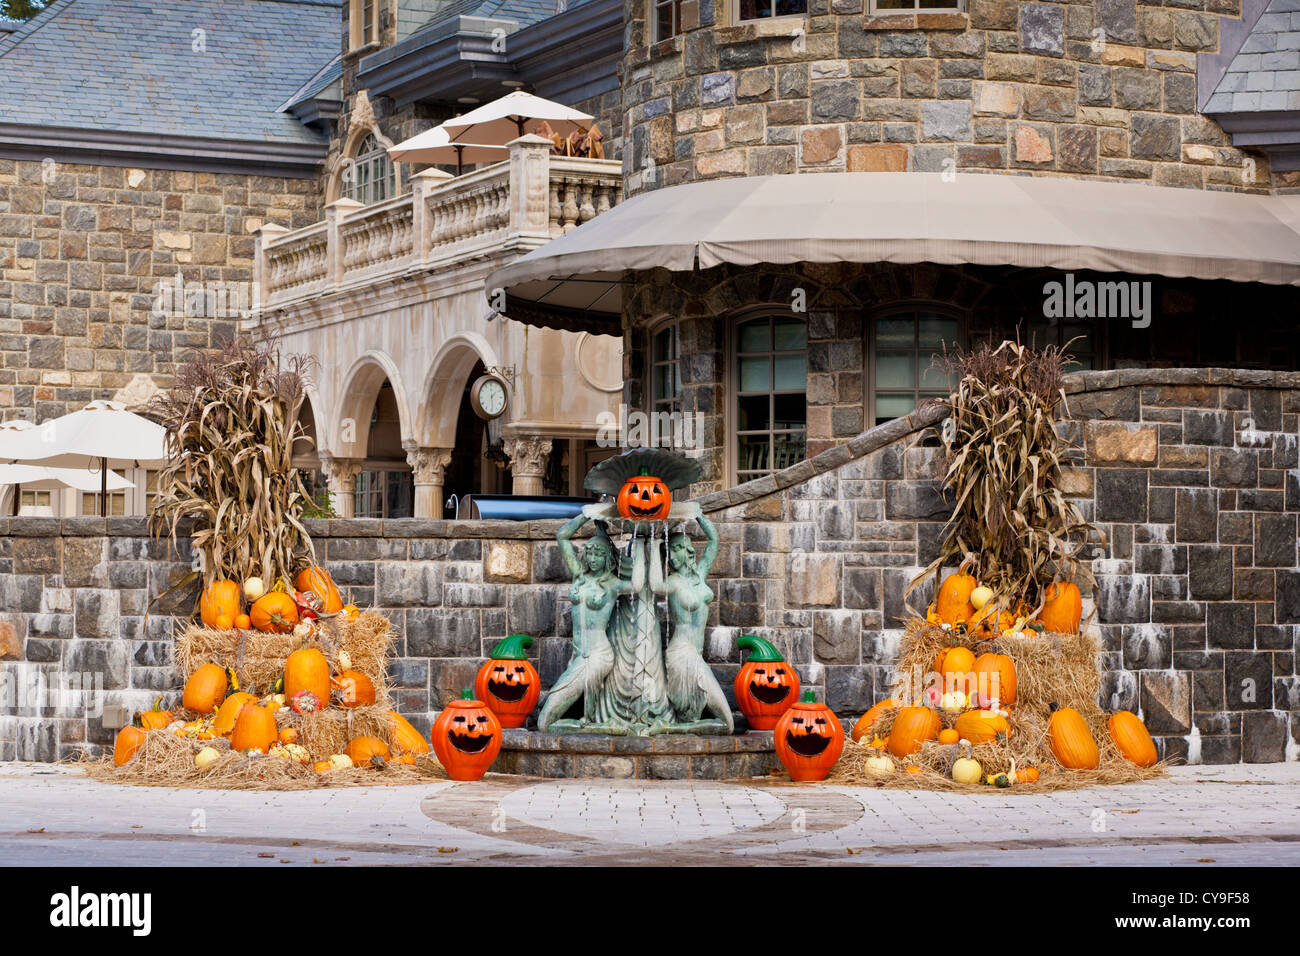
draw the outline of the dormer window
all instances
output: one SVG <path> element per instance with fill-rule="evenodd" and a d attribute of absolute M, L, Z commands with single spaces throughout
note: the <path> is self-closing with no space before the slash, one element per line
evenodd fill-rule
<path fill-rule="evenodd" d="M 343 195 L 347 198 L 368 205 L 391 198 L 396 192 L 393 166 L 386 150 L 371 133 L 363 139 L 357 148 L 355 154 L 343 169 Z"/>
<path fill-rule="evenodd" d="M 356 49 L 378 42 L 378 26 L 379 0 L 350 0 L 349 19 L 350 49 Z"/>

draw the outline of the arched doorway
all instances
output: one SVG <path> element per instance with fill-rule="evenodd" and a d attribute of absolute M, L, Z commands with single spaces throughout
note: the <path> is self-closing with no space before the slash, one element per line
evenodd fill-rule
<path fill-rule="evenodd" d="M 450 460 L 445 471 L 443 490 L 447 516 L 454 518 L 459 501 L 469 494 L 493 494 L 509 492 L 508 460 L 500 445 L 499 422 L 487 423 L 474 412 L 470 399 L 470 387 L 481 375 L 486 374 L 486 365 L 477 360 L 469 370 L 459 393 L 455 425 L 455 437 Z"/>
<path fill-rule="evenodd" d="M 365 454 L 355 485 L 353 515 L 358 518 L 400 518 L 413 516 L 414 487 L 412 473 L 402 443 L 401 417 L 397 397 L 391 384 L 386 378 L 377 391 L 370 413 Z"/>

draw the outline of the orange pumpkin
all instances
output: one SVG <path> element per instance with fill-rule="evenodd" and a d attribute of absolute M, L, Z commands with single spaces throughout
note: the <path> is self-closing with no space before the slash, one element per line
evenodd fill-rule
<path fill-rule="evenodd" d="M 854 742 L 858 742 L 869 733 L 880 716 L 887 710 L 897 707 L 899 703 L 893 698 L 888 698 L 873 705 L 857 722 L 852 729 L 851 737 Z"/>
<path fill-rule="evenodd" d="M 1086 723 L 1077 710 L 1068 707 L 1062 708 L 1052 702 L 1048 731 L 1052 750 L 1061 766 L 1071 769 L 1096 769 L 1100 762 L 1099 750 Z"/>
<path fill-rule="evenodd" d="M 302 592 L 310 592 L 316 594 L 322 605 L 321 611 L 329 615 L 343 610 L 344 605 L 338 590 L 331 577 L 324 569 L 317 566 L 311 566 L 300 571 L 295 580 L 295 587 Z"/>
<path fill-rule="evenodd" d="M 212 731 L 221 736 L 226 736 L 232 732 L 238 717 L 245 705 L 255 702 L 258 698 L 252 693 L 240 691 L 229 695 L 221 705 L 211 726 Z"/>
<path fill-rule="evenodd" d="M 208 628 L 230 629 L 235 619 L 241 612 L 241 590 L 238 582 L 220 579 L 212 581 L 203 592 L 200 601 L 200 617 L 203 624 Z"/>
<path fill-rule="evenodd" d="M 972 744 L 994 742 L 999 734 L 1009 738 L 1012 734 L 1012 730 L 1006 718 L 999 713 L 987 710 L 969 710 L 957 718 L 953 726 L 960 738 L 965 739 Z"/>
<path fill-rule="evenodd" d="M 1158 761 L 1158 755 L 1154 742 L 1144 723 L 1133 713 L 1126 711 L 1120 711 L 1111 716 L 1108 721 L 1108 730 L 1113 741 L 1124 757 L 1139 766 L 1144 767 L 1152 766 Z"/>
<path fill-rule="evenodd" d="M 390 738 L 394 746 L 399 753 L 407 753 L 424 754 L 429 752 L 429 744 L 416 728 L 403 716 L 394 711 L 388 711 Z"/>
<path fill-rule="evenodd" d="M 669 514 L 672 502 L 671 493 L 663 481 L 647 474 L 627 478 L 616 498 L 616 506 L 619 515 L 625 519 L 640 520 L 666 520 Z"/>
<path fill-rule="evenodd" d="M 893 756 L 901 758 L 920 750 L 923 742 L 935 740 L 942 726 L 940 718 L 934 710 L 923 706 L 909 706 L 901 709 L 895 718 L 888 740 L 888 750 Z"/>
<path fill-rule="evenodd" d="M 226 671 L 216 664 L 205 664 L 198 668 L 190 677 L 185 686 L 181 703 L 185 709 L 203 714 L 212 713 L 225 697 L 228 685 Z"/>
<path fill-rule="evenodd" d="M 244 614 L 240 614 L 235 617 L 234 622 L 234 626 L 236 629 L 247 630 L 252 628 L 250 615 Z"/>
<path fill-rule="evenodd" d="M 824 779 L 841 755 L 844 742 L 843 727 L 833 711 L 826 704 L 817 702 L 813 691 L 809 690 L 779 718 L 774 729 L 774 744 L 778 758 L 794 781 L 814 781 Z"/>
<path fill-rule="evenodd" d="M 472 690 L 465 689 L 460 700 L 453 701 L 444 707 L 432 726 L 431 737 L 435 754 L 452 780 L 476 780 L 481 778 L 496 758 L 501 748 L 501 726 L 499 720 L 481 701 L 474 699 Z"/>
<path fill-rule="evenodd" d="M 141 714 L 140 719 L 141 726 L 147 731 L 166 728 L 173 720 L 173 716 L 170 711 L 161 708 L 161 697 L 157 697 L 152 709 Z"/>
<path fill-rule="evenodd" d="M 131 760 L 146 740 L 147 734 L 145 730 L 134 726 L 125 726 L 119 732 L 115 741 L 113 762 L 115 767 L 121 767 Z"/>
<path fill-rule="evenodd" d="M 529 635 L 517 634 L 506 638 L 496 644 L 489 659 L 478 669 L 474 688 L 476 697 L 484 701 L 498 718 L 503 728 L 521 728 L 535 706 L 540 694 L 540 677 L 531 662 L 527 660 L 526 648 L 534 643 Z"/>
<path fill-rule="evenodd" d="M 1072 634 L 1078 632 L 1081 619 L 1081 595 L 1077 586 L 1069 582 L 1060 582 L 1049 585 L 1045 593 L 1044 605 L 1038 618 L 1049 632 Z"/>
<path fill-rule="evenodd" d="M 975 608 L 970 602 L 971 592 L 979 585 L 974 576 L 962 573 L 955 573 L 948 576 L 941 584 L 935 601 L 935 610 L 942 624 L 955 625 L 965 621 L 975 613 Z"/>
<path fill-rule="evenodd" d="M 271 709 L 256 703 L 248 703 L 240 710 L 231 733 L 231 749 L 237 751 L 253 749 L 266 753 L 279 737 L 274 714 Z"/>
<path fill-rule="evenodd" d="M 354 670 L 345 670 L 337 678 L 333 678 L 331 683 L 341 691 L 342 698 L 341 702 L 344 707 L 353 707 L 374 705 L 376 698 L 374 684 L 368 676 L 361 672 Z"/>
<path fill-rule="evenodd" d="M 1016 783 L 1034 783 L 1039 780 L 1040 774 L 1039 769 L 1032 767 L 1027 768 L 1018 769 L 1016 773 Z"/>
<path fill-rule="evenodd" d="M 799 699 L 800 681 L 794 667 L 787 663 L 775 646 L 765 639 L 752 635 L 741 635 L 737 641 L 739 649 L 751 651 L 749 657 L 742 665 L 735 679 L 734 690 L 737 703 L 752 728 L 760 730 L 773 729 L 781 715 Z"/>
<path fill-rule="evenodd" d="M 942 688 L 944 692 L 955 690 L 968 693 L 975 660 L 973 652 L 968 648 L 961 646 L 954 646 L 941 651 L 937 658 L 935 667 L 942 679 Z"/>
<path fill-rule="evenodd" d="M 972 618 L 967 621 L 969 632 L 973 638 L 982 639 L 992 639 L 1001 636 L 1002 632 L 1014 628 L 1016 617 L 1007 611 L 1001 611 L 991 602 L 978 611 Z"/>
<path fill-rule="evenodd" d="M 291 699 L 299 692 L 305 690 L 314 694 L 323 707 L 330 699 L 330 678 L 329 665 L 323 653 L 315 648 L 302 648 L 292 652 L 286 661 L 284 676 L 284 692 L 287 698 Z"/>
<path fill-rule="evenodd" d="M 957 730 L 950 728 L 946 728 L 939 732 L 937 740 L 941 744 L 955 744 L 959 742 L 961 737 Z"/>
<path fill-rule="evenodd" d="M 348 604 L 341 609 L 341 615 L 344 621 L 354 621 L 358 619 L 360 614 L 360 610 L 356 605 Z"/>
<path fill-rule="evenodd" d="M 291 596 L 282 592 L 271 592 L 264 595 L 254 602 L 249 614 L 251 624 L 254 629 L 264 632 L 275 632 L 286 633 L 292 631 L 299 618 L 298 607 Z"/>
<path fill-rule="evenodd" d="M 345 752 L 357 767 L 362 768 L 372 766 L 372 757 L 377 756 L 386 761 L 392 757 L 389 747 L 380 738 L 369 736 L 362 736 L 353 739 L 349 742 Z"/>
<path fill-rule="evenodd" d="M 296 728 L 287 726 L 280 730 L 279 737 L 280 744 L 291 744 L 298 743 L 300 739 L 300 733 Z"/>
<path fill-rule="evenodd" d="M 1015 703 L 1017 688 L 1017 677 L 1015 665 L 1009 656 L 993 653 L 985 653 L 975 660 L 973 668 L 978 688 L 978 693 L 998 701 L 1001 705 L 1009 707 Z"/>

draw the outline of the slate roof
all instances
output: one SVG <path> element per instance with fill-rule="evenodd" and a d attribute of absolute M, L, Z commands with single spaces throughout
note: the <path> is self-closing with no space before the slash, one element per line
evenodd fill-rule
<path fill-rule="evenodd" d="M 340 81 L 342 74 L 342 61 L 343 57 L 340 52 L 316 74 L 312 77 L 299 89 L 293 93 L 285 103 L 281 105 L 280 111 L 287 111 L 298 104 L 318 96 Z M 334 98 L 338 98 L 340 91 L 336 89 L 329 92 L 334 93 Z"/>
<path fill-rule="evenodd" d="M 1212 114 L 1268 112 L 1300 109 L 1300 0 L 1271 0 L 1246 37 L 1204 106 L 1203 112 Z"/>
<path fill-rule="evenodd" d="M 0 35 L 0 124 L 15 124 L 290 145 L 319 145 L 325 139 L 279 108 L 338 54 L 341 38 L 340 0 L 56 0 L 15 32 Z M 203 30 L 203 50 L 195 51 L 197 29 Z"/>

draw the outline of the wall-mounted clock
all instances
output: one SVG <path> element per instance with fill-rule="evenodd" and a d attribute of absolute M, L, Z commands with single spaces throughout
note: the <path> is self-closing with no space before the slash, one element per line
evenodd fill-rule
<path fill-rule="evenodd" d="M 505 383 L 500 379 L 492 375 L 483 375 L 474 382 L 470 390 L 470 399 L 473 410 L 480 418 L 490 421 L 499 417 L 505 412 L 507 404 L 507 392 Z"/>

